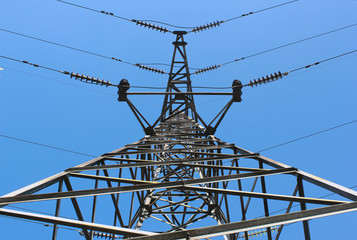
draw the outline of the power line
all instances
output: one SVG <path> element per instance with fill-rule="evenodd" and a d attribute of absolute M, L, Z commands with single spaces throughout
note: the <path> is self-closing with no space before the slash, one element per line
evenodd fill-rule
<path fill-rule="evenodd" d="M 193 73 L 192 74 L 192 75 L 201 73 L 217 69 L 223 66 L 227 65 L 253 57 L 270 52 L 293 45 L 310 40 L 316 38 L 326 35 L 336 32 L 353 27 L 357 26 L 357 23 L 349 25 L 343 27 L 326 32 L 319 34 L 306 38 L 289 43 L 276 47 L 272 48 L 262 51 L 233 60 L 226 62 L 222 64 L 216 65 L 210 67 L 202 68 Z"/>
<path fill-rule="evenodd" d="M 131 20 L 127 18 L 120 16 L 114 15 L 114 14 L 110 12 L 102 11 L 98 10 L 83 6 L 69 2 L 61 0 L 56 0 L 59 2 L 60 2 L 70 5 L 84 9 L 95 12 L 100 13 L 101 13 L 111 16 L 124 20 L 132 22 L 131 21 Z"/>
<path fill-rule="evenodd" d="M 264 76 L 261 78 L 255 79 L 242 86 L 245 87 L 250 86 L 252 87 L 276 81 L 293 72 L 312 67 L 328 61 L 329 61 L 357 52 L 357 50 L 353 50 L 339 55 L 322 60 L 314 63 L 297 68 L 292 70 L 281 73 L 280 71 L 276 73 Z M 72 78 L 76 79 L 89 84 L 99 85 L 108 87 L 109 86 L 113 87 L 114 86 L 118 86 L 108 81 L 101 80 L 97 78 L 81 75 L 77 73 L 55 69 L 28 62 L 29 61 L 15 59 L 7 56 L 0 55 L 1 58 L 3 58 L 14 61 L 30 65 L 36 67 L 42 68 L 53 71 L 68 75 Z M 197 86 L 193 86 L 193 88 L 219 89 L 229 89 L 234 87 L 223 87 Z M 131 86 L 134 88 L 157 89 L 167 89 L 164 87 L 142 86 Z M 161 72 L 161 71 L 153 68 L 148 68 L 145 70 Z M 140 65 L 140 68 L 145 68 L 144 66 Z"/>
<path fill-rule="evenodd" d="M 28 75 L 33 76 L 37 78 L 45 79 L 61 83 L 74 87 L 87 90 L 94 92 L 103 94 L 112 96 L 114 95 L 107 92 L 101 91 L 100 91 L 96 89 L 91 88 L 83 87 L 83 85 L 78 85 L 67 82 L 60 80 L 48 77 L 41 75 L 31 73 L 27 72 L 12 68 L 6 67 L 6 70 L 10 70 L 16 72 L 17 72 Z"/>
<path fill-rule="evenodd" d="M 63 73 L 63 71 L 48 67 L 42 66 L 37 64 L 31 63 L 25 60 L 20 60 L 13 58 L 1 55 L 0 56 L 0 57 L 5 59 L 18 62 L 33 66 L 34 67 L 36 67 L 46 69 L 51 71 L 60 72 L 58 73 Z"/>
<path fill-rule="evenodd" d="M 283 48 L 289 46 L 306 41 L 312 39 L 316 38 L 333 33 L 339 31 L 356 26 L 357 26 L 357 23 L 356 23 L 354 24 L 353 24 L 336 29 L 326 32 L 319 34 L 303 39 L 286 44 L 276 47 L 266 50 L 249 55 L 244 57 L 227 62 L 222 64 L 222 65 L 226 65 L 249 58 L 266 53 Z"/>
<path fill-rule="evenodd" d="M 131 22 L 135 22 L 138 21 L 143 22 L 147 22 L 156 23 L 172 27 L 181 28 L 191 29 L 195 27 L 188 27 L 175 25 L 160 21 L 154 20 L 147 20 L 141 19 L 137 20 L 135 19 L 131 19 L 114 14 L 114 13 L 101 10 L 98 10 L 87 7 L 80 5 L 76 4 L 61 0 L 56 0 L 59 2 L 61 2 L 70 5 L 87 10 L 94 12 L 103 14 L 123 20 Z M 170 30 L 169 32 L 171 32 Z"/>
<path fill-rule="evenodd" d="M 259 153 L 275 148 L 285 145 L 316 135 L 344 126 L 357 122 L 357 120 L 353 120 L 333 127 L 316 132 L 308 135 L 291 140 L 274 146 L 257 151 L 255 152 Z M 53 146 L 36 142 L 31 141 L 23 139 L 0 134 L 0 137 L 2 137 L 14 140 L 28 143 L 45 147 L 52 148 L 57 150 L 69 152 L 71 153 L 83 155 L 92 157 L 96 157 L 96 156 L 71 150 L 66 149 Z"/>
<path fill-rule="evenodd" d="M 282 6 L 293 3 L 298 1 L 299 0 L 294 0 L 292 1 L 286 2 L 281 4 L 270 7 L 264 9 L 258 10 L 254 12 L 250 12 L 246 14 L 245 14 L 235 17 L 225 20 L 224 22 L 232 21 L 246 16 L 262 12 L 272 9 Z"/>
<path fill-rule="evenodd" d="M 127 62 L 123 60 L 116 58 L 107 56 L 93 52 L 76 48 L 66 45 L 43 39 L 27 35 L 13 31 L 8 30 L 6 29 L 0 28 L 0 30 L 5 32 L 20 36 L 43 42 L 54 45 L 77 51 L 80 52 L 104 58 L 131 65 L 136 65 L 133 63 Z"/>
<path fill-rule="evenodd" d="M 49 70 L 61 73 L 70 76 L 70 78 L 75 78 L 73 79 L 78 80 L 89 84 L 105 86 L 107 87 L 110 86 L 117 86 L 111 83 L 112 82 L 102 80 L 98 78 L 90 77 L 88 75 L 86 76 L 82 74 L 66 71 L 64 71 L 52 68 L 46 67 L 41 65 L 28 62 L 29 61 L 21 60 L 17 59 L 1 55 L 0 54 L 0 58 L 4 58 L 10 60 L 26 64 L 32 66 Z"/>
<path fill-rule="evenodd" d="M 19 138 L 17 138 L 1 134 L 0 133 L 0 137 L 6 138 L 18 141 L 32 144 L 41 146 L 58 150 L 63 151 L 80 155 L 92 157 L 98 157 L 93 155 L 92 155 L 75 151 L 67 149 L 57 147 L 45 144 L 40 143 L 27 140 Z"/>
<path fill-rule="evenodd" d="M 142 26 L 154 30 L 166 33 L 167 32 L 174 33 L 174 32 L 164 27 L 151 24 L 151 23 L 155 23 L 168 26 L 177 28 L 192 29 L 186 33 L 196 32 L 195 33 L 215 27 L 220 26 L 220 24 L 238 19 L 244 17 L 269 10 L 289 4 L 299 1 L 295 0 L 280 4 L 260 10 L 254 11 L 234 17 L 229 19 L 218 21 L 204 25 L 194 27 L 192 26 L 181 26 L 175 25 L 161 21 L 146 19 L 148 20 L 143 20 L 131 19 L 121 16 L 114 14 L 114 13 L 101 10 L 98 10 L 87 7 L 69 2 L 61 0 L 56 1 L 63 3 L 80 8 L 94 12 L 103 14 L 123 20 L 136 23 L 136 25 Z"/>
<path fill-rule="evenodd" d="M 354 51 L 347 52 L 333 57 L 322 60 L 318 62 L 316 62 L 312 64 L 301 67 L 290 71 L 288 72 L 293 72 L 314 66 L 328 61 L 338 58 L 351 54 L 357 52 L 357 50 L 352 50 Z"/>
<path fill-rule="evenodd" d="M 130 65 L 137 67 L 144 70 L 147 70 L 158 73 L 167 73 L 163 71 L 158 69 L 154 69 L 150 67 L 145 66 L 139 63 L 133 63 L 125 61 L 124 60 L 113 57 L 111 57 L 93 52 L 76 48 L 70 46 L 39 38 L 31 36 L 16 32 L 1 28 L 0 27 L 0 31 L 2 31 L 16 35 L 24 37 L 43 42 L 54 45 L 73 50 L 84 53 L 103 58 Z"/>
<path fill-rule="evenodd" d="M 232 21 L 244 17 L 258 13 L 273 9 L 279 7 L 296 2 L 299 0 L 294 0 L 285 3 L 276 5 L 274 6 L 259 10 L 255 11 L 251 11 L 251 12 L 234 17 L 226 20 L 223 20 L 212 22 L 208 24 L 199 26 L 194 28 L 190 31 L 187 33 L 192 33 L 192 32 L 196 33 L 201 31 L 211 29 L 215 27 L 217 27 L 226 22 Z"/>
<path fill-rule="evenodd" d="M 269 147 L 255 152 L 259 153 L 273 149 L 279 147 L 295 142 L 299 141 L 303 139 L 311 137 L 322 133 L 330 131 L 334 129 L 342 127 L 353 123 L 357 122 L 357 120 L 353 120 L 353 121 L 346 122 L 342 124 L 326 129 L 310 134 L 305 136 L 301 137 L 276 145 Z"/>
<path fill-rule="evenodd" d="M 143 20 L 129 19 L 121 16 L 115 15 L 115 14 L 111 12 L 103 11 L 98 10 L 83 6 L 65 1 L 61 0 L 56 0 L 59 2 L 60 2 L 77 7 L 91 11 L 103 14 L 117 18 L 119 18 L 119 19 L 131 22 L 136 23 L 136 25 L 149 28 L 150 29 L 166 33 L 167 32 L 168 32 L 172 33 L 173 32 L 164 27 L 154 25 Z M 162 22 L 156 21 L 152 21 L 151 19 L 151 22 L 161 23 L 162 25 Z M 170 25 L 170 24 L 164 24 L 166 25 Z M 171 26 L 175 26 L 173 25 L 171 25 Z"/>
<path fill-rule="evenodd" d="M 353 53 L 357 52 L 357 50 L 353 50 L 339 55 L 322 60 L 314 63 L 297 68 L 286 72 L 281 73 L 280 71 L 276 73 L 264 76 L 261 78 L 255 79 L 244 85 L 242 86 L 245 87 L 250 86 L 252 87 L 276 81 L 293 72 L 298 71 L 304 69 L 310 68 L 310 67 L 318 65 L 322 63 L 336 59 Z"/>

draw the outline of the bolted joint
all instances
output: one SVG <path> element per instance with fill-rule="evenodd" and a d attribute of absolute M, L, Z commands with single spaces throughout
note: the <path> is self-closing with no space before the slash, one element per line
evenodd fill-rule
<path fill-rule="evenodd" d="M 215 128 L 211 126 L 207 126 L 204 133 L 205 136 L 212 135 L 216 132 L 216 128 Z"/>
<path fill-rule="evenodd" d="M 232 84 L 233 94 L 233 102 L 240 102 L 242 101 L 242 97 L 241 99 L 243 85 L 242 85 L 241 81 L 240 81 L 236 79 L 237 80 L 234 80 Z"/>
<path fill-rule="evenodd" d="M 215 204 L 209 204 L 208 206 L 208 210 L 212 215 L 213 211 L 217 208 L 217 205 Z"/>
<path fill-rule="evenodd" d="M 185 100 L 185 95 L 183 94 L 175 94 L 175 99 L 178 100 Z"/>
<path fill-rule="evenodd" d="M 146 205 L 145 203 L 144 207 L 148 212 L 150 215 L 152 212 L 152 205 Z"/>
<path fill-rule="evenodd" d="M 120 85 L 117 85 L 118 90 L 117 95 L 118 93 L 118 101 L 126 101 L 127 99 L 127 91 L 129 90 L 130 86 L 130 85 L 127 79 L 122 79 L 119 84 Z"/>
<path fill-rule="evenodd" d="M 156 135 L 156 134 L 152 126 L 149 126 L 145 128 L 144 131 L 146 135 L 152 135 L 150 136 Z"/>

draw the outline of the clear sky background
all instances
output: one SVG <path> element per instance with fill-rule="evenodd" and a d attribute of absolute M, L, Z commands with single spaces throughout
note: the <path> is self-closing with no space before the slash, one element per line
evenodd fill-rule
<path fill-rule="evenodd" d="M 76 151 L 92 155 L 99 155 L 140 139 L 145 134 L 126 104 L 117 102 L 116 89 L 87 85 L 62 74 L 34 67 L 0 58 L 0 134 Z M 356 82 L 356 53 L 290 75 L 276 82 L 252 88 L 244 88 L 242 102 L 234 104 L 215 135 L 221 139 L 252 151 L 258 151 L 303 136 L 357 119 Z M 138 27 L 133 23 L 71 6 L 52 0 L 13 0 L 9 1 L 1 0 L 0 5 L 0 28 L 24 34 L 135 63 L 171 63 L 174 36 Z M 222 63 L 356 23 L 357 0 L 300 0 L 298 2 L 222 24 L 217 28 L 185 36 L 190 67 L 202 68 Z M 255 78 L 279 71 L 284 72 L 334 56 L 357 49 L 357 26 L 231 64 L 214 71 L 192 76 L 193 86 L 231 86 L 233 79 L 240 79 L 244 84 Z M 168 75 L 159 75 L 125 64 L 0 31 L 0 55 L 14 58 L 65 71 L 71 71 L 104 79 L 116 84 L 124 77 L 133 85 L 165 87 Z M 343 127 L 267 151 L 263 155 L 347 187 L 357 186 L 355 150 L 357 146 L 357 122 Z M 219 1 L 168 1 L 160 0 L 149 1 L 81 0 L 72 2 L 99 10 L 104 10 L 131 19 L 151 19 L 183 26 L 196 26 L 219 20 L 224 20 L 285 2 L 260 0 L 248 1 L 223 0 Z M 0 177 L 0 196 L 91 159 L 85 156 L 34 145 L 0 137 L 1 172 Z M 350 213 L 311 221 L 311 234 L 313 239 L 356 239 L 357 213 Z M 0 239 L 49 239 L 50 229 L 41 225 L 0 217 Z M 195 98 L 198 110 L 208 122 L 229 99 L 225 97 L 199 97 Z M 161 109 L 162 97 L 131 97 L 131 99 L 151 122 L 157 117 Z M 321 197 L 325 192 L 309 192 L 316 197 Z M 155 66 L 168 71 L 167 66 Z M 82 239 L 78 234 L 75 239 Z"/>

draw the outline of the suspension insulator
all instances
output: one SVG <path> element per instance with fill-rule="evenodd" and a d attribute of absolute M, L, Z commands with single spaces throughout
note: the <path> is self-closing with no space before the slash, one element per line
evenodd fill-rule
<path fill-rule="evenodd" d="M 161 26 L 157 26 L 150 23 L 145 22 L 138 20 L 132 19 L 131 21 L 136 23 L 136 25 L 139 25 L 145 27 L 149 27 L 147 28 L 155 30 L 158 31 L 163 32 L 165 33 L 170 31 L 166 28 Z"/>
<path fill-rule="evenodd" d="M 279 70 L 277 73 L 272 74 L 264 76 L 260 79 L 261 78 L 255 79 L 244 86 L 250 86 L 252 87 L 263 84 L 278 80 L 284 76 L 288 75 L 288 72 L 281 73 Z"/>
<path fill-rule="evenodd" d="M 219 24 L 221 23 L 220 21 L 216 21 L 216 22 L 211 23 L 197 27 L 192 29 L 192 32 L 196 32 L 194 33 L 201 31 L 206 30 L 210 28 L 213 28 L 221 25 Z"/>
<path fill-rule="evenodd" d="M 162 70 L 155 68 L 150 67 L 139 64 L 136 64 L 136 66 L 137 66 L 141 69 L 142 69 L 154 72 L 161 74 L 165 74 L 166 72 Z"/>
<path fill-rule="evenodd" d="M 70 75 L 71 78 L 75 78 L 77 80 L 91 84 L 94 84 L 108 87 L 109 86 L 113 86 L 113 84 L 108 81 L 106 81 L 94 78 L 94 77 L 85 76 L 82 74 L 81 76 L 79 73 L 75 73 L 71 72 Z"/>
<path fill-rule="evenodd" d="M 194 72 L 193 74 L 198 74 L 209 71 L 216 69 L 222 66 L 223 65 L 213 65 L 215 66 L 211 66 L 206 68 L 200 69 Z"/>

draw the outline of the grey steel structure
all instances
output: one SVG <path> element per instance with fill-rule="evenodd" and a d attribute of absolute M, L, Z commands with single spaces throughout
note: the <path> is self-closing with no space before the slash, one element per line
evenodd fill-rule
<path fill-rule="evenodd" d="M 53 224 L 52 240 L 57 239 L 58 226 L 67 226 L 79 229 L 84 239 L 89 240 L 99 237 L 109 239 L 129 238 L 134 239 L 202 239 L 221 236 L 225 239 L 249 239 L 264 232 L 264 239 L 279 239 L 286 223 L 302 222 L 304 239 L 310 239 L 309 219 L 322 217 L 357 210 L 357 192 L 262 156 L 216 138 L 213 134 L 232 104 L 240 101 L 239 91 L 223 93 L 194 93 L 192 90 L 184 39 L 185 32 L 175 32 L 174 52 L 166 93 L 130 93 L 128 82 L 123 80 L 119 86 L 119 100 L 127 102 L 147 134 L 140 140 L 48 178 L 1 197 L 0 202 L 0 214 L 13 217 L 38 221 Z M 204 95 L 219 94 L 232 96 L 228 103 L 208 125 L 196 111 L 193 95 Z M 154 124 L 150 124 L 128 98 L 136 94 L 161 94 L 165 96 L 161 113 Z M 46 201 L 55 201 L 55 207 L 51 215 L 40 214 L 6 208 L 9 204 Z M 305 184 L 326 190 L 344 197 L 338 200 L 313 198 L 305 195 Z M 272 215 L 269 208 L 273 204 L 286 208 L 285 213 Z M 62 209 L 64 205 L 74 209 L 75 217 L 63 215 L 68 213 Z M 273 188 L 274 192 L 270 191 L 271 185 L 280 186 Z M 294 203 L 299 204 L 299 209 L 294 208 Z M 259 228 L 259 232 L 249 232 Z"/>

